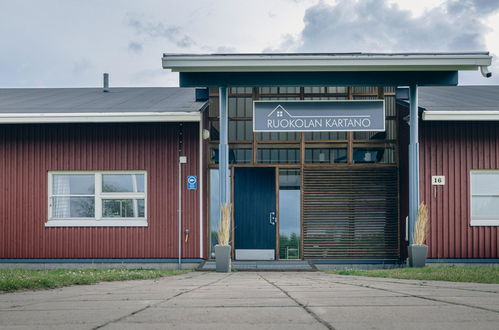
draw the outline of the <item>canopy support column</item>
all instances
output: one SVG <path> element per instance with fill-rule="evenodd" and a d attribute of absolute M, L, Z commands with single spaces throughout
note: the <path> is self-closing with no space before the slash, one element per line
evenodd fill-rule
<path fill-rule="evenodd" d="M 223 205 L 230 202 L 230 180 L 229 165 L 228 130 L 228 98 L 227 87 L 219 87 L 219 105 L 220 127 L 219 157 L 219 168 L 220 190 L 220 204 Z"/>
<path fill-rule="evenodd" d="M 413 235 L 419 204 L 419 146 L 418 125 L 419 121 L 418 114 L 418 85 L 411 85 L 410 88 L 410 133 L 409 156 L 409 221 L 408 226 L 409 240 L 409 244 L 413 244 Z"/>

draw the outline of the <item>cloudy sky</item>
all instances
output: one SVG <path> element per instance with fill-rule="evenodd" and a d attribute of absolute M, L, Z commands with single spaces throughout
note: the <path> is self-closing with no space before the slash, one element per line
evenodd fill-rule
<path fill-rule="evenodd" d="M 102 72 L 109 72 L 111 86 L 178 86 L 178 76 L 161 68 L 162 53 L 301 52 L 390 52 L 489 51 L 495 56 L 499 56 L 499 0 L 250 0 L 25 0 L 7 1 L 1 0 L 0 8 L 0 87 L 86 87 L 101 86 Z M 477 72 L 460 73 L 460 84 L 499 84 L 499 61 L 494 61 L 492 79 L 485 79 Z"/>

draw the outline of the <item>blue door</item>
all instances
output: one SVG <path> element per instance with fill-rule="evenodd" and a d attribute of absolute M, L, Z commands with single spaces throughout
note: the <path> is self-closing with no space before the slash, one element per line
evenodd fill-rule
<path fill-rule="evenodd" d="M 252 168 L 236 167 L 234 170 L 234 234 L 235 256 L 236 260 L 275 260 L 276 236 L 276 203 L 275 172 L 275 168 Z"/>

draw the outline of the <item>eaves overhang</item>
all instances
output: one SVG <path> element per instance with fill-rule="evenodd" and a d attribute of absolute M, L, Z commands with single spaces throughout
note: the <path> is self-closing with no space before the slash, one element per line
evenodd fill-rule
<path fill-rule="evenodd" d="M 25 124 L 42 123 L 46 124 L 53 123 L 110 123 L 143 122 L 199 122 L 201 119 L 201 112 L 117 112 L 87 113 L 64 113 L 0 113 L 0 124 Z"/>
<path fill-rule="evenodd" d="M 321 72 L 384 71 L 448 71 L 475 70 L 491 65 L 492 58 L 488 52 L 472 52 L 468 53 L 369 53 L 303 54 L 164 54 L 162 60 L 163 69 L 170 69 L 174 72 Z"/>

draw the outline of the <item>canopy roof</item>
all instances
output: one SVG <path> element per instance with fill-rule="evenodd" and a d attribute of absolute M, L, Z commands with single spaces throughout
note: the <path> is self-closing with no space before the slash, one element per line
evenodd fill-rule
<path fill-rule="evenodd" d="M 491 57 L 488 52 L 470 52 L 468 53 L 300 53 L 278 54 L 164 54 L 162 59 L 163 69 L 170 69 L 175 72 L 180 72 L 180 87 L 206 86 L 210 87 L 225 86 L 302 86 L 325 85 L 387 85 L 396 86 L 406 84 L 433 85 L 456 85 L 458 70 L 477 70 L 491 65 Z"/>

